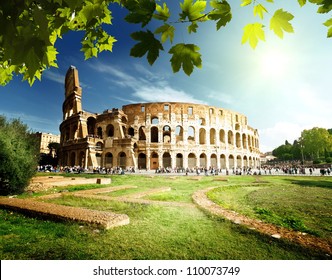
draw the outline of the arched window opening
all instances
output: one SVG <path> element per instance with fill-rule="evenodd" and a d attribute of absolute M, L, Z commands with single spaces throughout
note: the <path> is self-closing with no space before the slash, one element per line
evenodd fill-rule
<path fill-rule="evenodd" d="M 146 136 L 144 131 L 145 127 L 143 126 L 142 125 L 139 129 L 139 140 L 146 140 Z"/>
<path fill-rule="evenodd" d="M 157 143 L 159 142 L 158 135 L 158 128 L 156 127 L 152 127 L 151 130 L 151 143 Z"/>
<path fill-rule="evenodd" d="M 151 122 L 152 125 L 158 125 L 159 124 L 159 120 L 158 117 L 152 117 Z"/>
<path fill-rule="evenodd" d="M 107 136 L 110 137 L 114 137 L 114 126 L 111 124 L 107 126 Z"/>
<path fill-rule="evenodd" d="M 195 141 L 195 131 L 194 127 L 190 126 L 189 128 L 188 126 L 188 139 L 186 140 L 193 142 Z"/>
<path fill-rule="evenodd" d="M 211 129 L 210 130 L 210 145 L 215 145 L 216 143 L 216 132 L 214 128 L 213 128 Z"/>
<path fill-rule="evenodd" d="M 206 144 L 206 132 L 204 128 L 201 128 L 199 131 L 199 144 Z"/>
<path fill-rule="evenodd" d="M 97 134 L 99 138 L 103 138 L 103 132 L 101 127 L 98 127 L 97 130 Z"/>
<path fill-rule="evenodd" d="M 92 117 L 90 117 L 87 119 L 88 133 L 90 135 L 95 135 L 95 131 L 96 119 Z"/>
<path fill-rule="evenodd" d="M 183 130 L 182 126 L 177 126 L 175 130 L 176 142 L 177 143 L 181 141 L 183 141 Z"/>

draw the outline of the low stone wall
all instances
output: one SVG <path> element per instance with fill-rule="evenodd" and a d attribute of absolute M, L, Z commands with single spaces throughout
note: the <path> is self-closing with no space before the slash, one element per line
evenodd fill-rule
<path fill-rule="evenodd" d="M 60 187 L 76 185 L 93 184 L 100 184 L 104 185 L 107 184 L 111 184 L 111 178 L 87 178 L 75 177 L 53 176 L 39 176 L 33 178 L 30 183 L 26 190 L 28 192 L 38 192 L 47 190 L 56 187 Z"/>
<path fill-rule="evenodd" d="M 83 208 L 52 204 L 52 203 L 41 202 L 31 199 L 5 198 L 0 198 L 0 207 L 17 211 L 21 212 L 35 216 L 40 216 L 49 218 L 57 220 L 69 220 L 86 223 L 106 229 L 129 224 L 129 217 L 124 214 L 118 214 L 110 212 L 103 211 L 91 210 Z"/>

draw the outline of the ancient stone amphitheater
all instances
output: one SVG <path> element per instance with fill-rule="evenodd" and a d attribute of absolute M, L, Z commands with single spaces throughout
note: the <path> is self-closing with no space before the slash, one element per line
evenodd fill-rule
<path fill-rule="evenodd" d="M 125 105 L 120 109 L 107 110 L 99 114 L 94 114 L 82 110 L 82 90 L 79 84 L 78 70 L 74 67 L 70 67 L 66 75 L 65 84 L 65 99 L 63 105 L 63 121 L 60 126 L 61 136 L 61 166 L 80 166 L 84 168 L 91 168 L 100 167 L 111 168 L 115 167 L 154 170 L 160 169 L 177 170 L 192 170 L 199 168 L 230 169 L 248 167 L 254 168 L 259 167 L 259 137 L 257 129 L 250 127 L 246 116 L 242 114 L 225 109 L 207 105 L 186 103 L 170 102 L 145 103 Z"/>

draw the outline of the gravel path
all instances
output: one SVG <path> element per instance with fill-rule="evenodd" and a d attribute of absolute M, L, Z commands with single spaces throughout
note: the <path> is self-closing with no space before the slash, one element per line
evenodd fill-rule
<path fill-rule="evenodd" d="M 303 233 L 266 223 L 259 220 L 249 218 L 234 211 L 224 209 L 215 203 L 208 199 L 207 194 L 208 192 L 217 187 L 212 187 L 206 189 L 197 191 L 193 195 L 193 199 L 196 204 L 201 208 L 205 210 L 214 215 L 221 216 L 237 224 L 241 224 L 246 226 L 253 230 L 255 230 L 265 234 L 267 234 L 275 238 L 284 238 L 297 243 L 301 244 L 301 245 L 322 250 L 331 256 L 332 254 L 332 244 L 320 238 Z"/>

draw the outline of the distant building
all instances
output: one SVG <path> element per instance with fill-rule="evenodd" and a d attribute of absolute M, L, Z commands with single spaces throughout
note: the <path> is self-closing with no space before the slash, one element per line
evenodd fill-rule
<path fill-rule="evenodd" d="M 265 153 L 260 155 L 260 158 L 261 164 L 264 164 L 268 162 L 276 159 L 278 157 L 276 157 L 272 155 L 272 152 L 267 152 Z"/>
<path fill-rule="evenodd" d="M 34 135 L 39 139 L 40 147 L 40 153 L 50 154 L 50 150 L 47 146 L 51 143 L 60 143 L 60 135 L 55 135 L 50 133 L 38 132 Z"/>
<path fill-rule="evenodd" d="M 109 168 L 116 167 L 154 170 L 161 168 L 169 168 L 192 169 L 196 167 L 226 169 L 260 166 L 259 137 L 257 130 L 249 126 L 245 115 L 229 110 L 208 105 L 176 102 L 161 102 L 124 105 L 121 110 L 116 108 L 99 113 L 90 113 L 82 109 L 82 90 L 79 83 L 78 71 L 75 67 L 71 67 L 66 74 L 65 83 L 65 98 L 62 109 L 63 113 L 63 121 L 60 126 L 61 135 L 60 146 L 60 164 L 64 166 L 80 166 L 84 168 L 104 167 Z"/>

